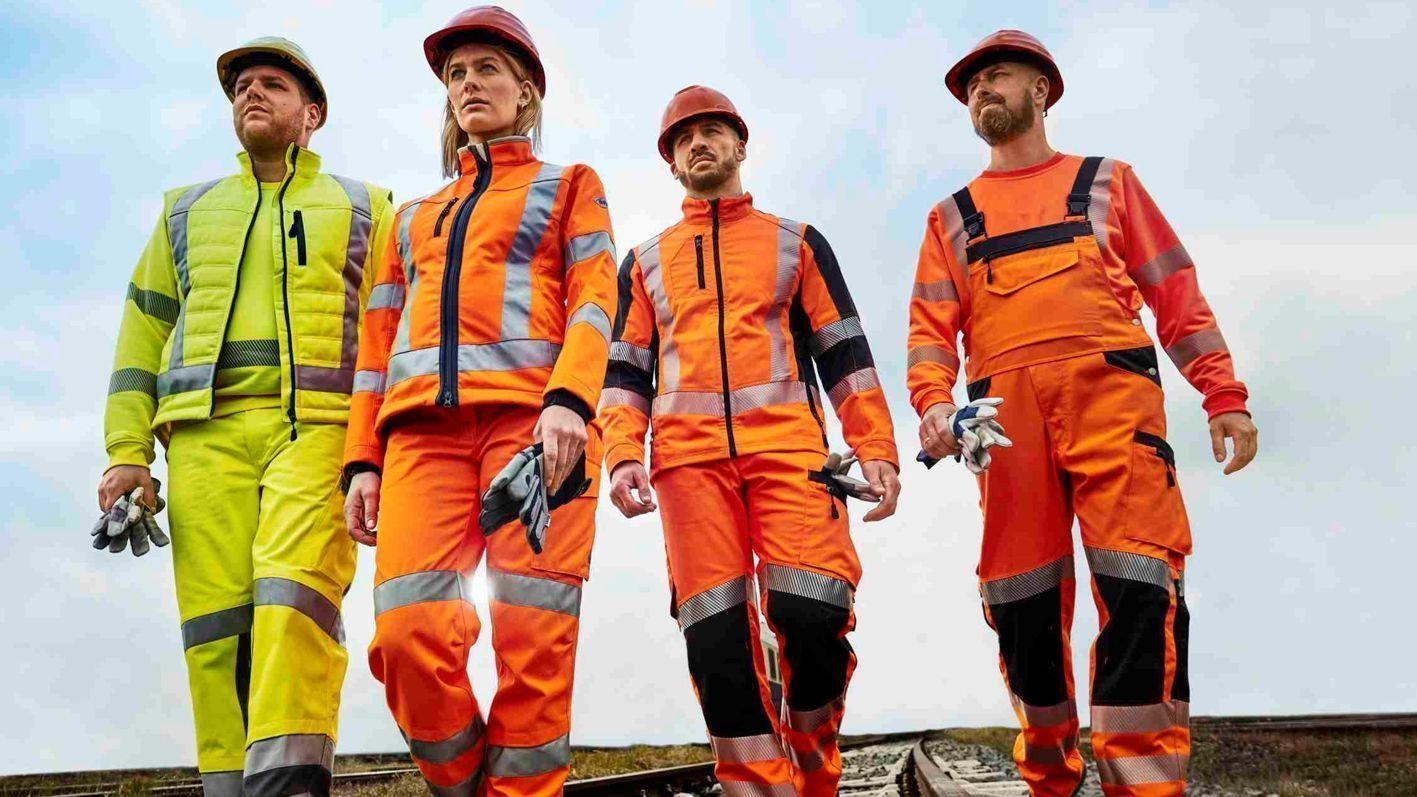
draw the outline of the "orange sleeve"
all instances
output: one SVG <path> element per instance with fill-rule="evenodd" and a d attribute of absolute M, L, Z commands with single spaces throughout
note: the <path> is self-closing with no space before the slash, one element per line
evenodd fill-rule
<path fill-rule="evenodd" d="M 408 227 L 418 206 L 418 201 L 401 208 L 390 220 L 392 229 L 376 230 L 373 252 L 378 254 L 373 285 L 369 292 L 362 322 L 343 464 L 364 463 L 383 469 L 384 443 L 376 431 L 377 419 L 383 402 L 387 379 L 387 364 L 406 300 L 407 284 L 400 244 L 408 240 Z"/>
<path fill-rule="evenodd" d="M 618 464 L 628 461 L 644 464 L 644 442 L 650 423 L 650 407 L 655 394 L 654 378 L 658 351 L 658 330 L 633 249 L 625 258 L 618 276 L 618 304 L 608 367 L 599 407 L 599 417 L 603 426 L 606 470 L 611 473 Z"/>
<path fill-rule="evenodd" d="M 939 205 L 928 214 L 924 238 L 921 246 L 909 309 L 907 381 L 912 406 L 920 417 L 937 402 L 953 403 L 952 390 L 958 376 L 960 365 L 957 340 L 964 318 L 955 268 L 951 267 Z"/>
<path fill-rule="evenodd" d="M 808 224 L 803 233 L 802 268 L 799 297 L 811 331 L 809 346 L 823 385 L 840 421 L 846 442 L 862 461 L 884 460 L 899 468 L 899 459 L 888 405 L 860 319 L 835 255 L 824 237 Z"/>
<path fill-rule="evenodd" d="M 561 225 L 563 250 L 565 301 L 567 320 L 563 346 L 543 394 L 546 404 L 568 404 L 588 420 L 593 416 L 604 380 L 611 338 L 611 321 L 615 300 L 615 250 L 605 191 L 597 174 L 587 166 L 576 166 L 568 187 L 565 222 Z M 564 401 L 568 393 L 572 401 Z"/>
<path fill-rule="evenodd" d="M 1123 237 L 1127 270 L 1155 315 L 1160 343 L 1183 376 L 1203 395 L 1203 406 L 1209 418 L 1227 412 L 1248 412 L 1246 405 L 1248 395 L 1245 385 L 1236 378 L 1232 357 L 1211 310 L 1200 289 L 1193 262 L 1166 219 L 1130 168 L 1122 167 L 1119 172 L 1121 202 L 1118 211 Z"/>

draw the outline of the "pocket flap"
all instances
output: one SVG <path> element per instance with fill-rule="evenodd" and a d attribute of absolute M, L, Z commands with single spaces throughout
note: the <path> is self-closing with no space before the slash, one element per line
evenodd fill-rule
<path fill-rule="evenodd" d="M 990 264 L 983 264 L 979 267 L 991 271 L 985 282 L 985 290 L 998 295 L 1007 295 L 1078 265 L 1080 256 L 1074 246 L 1025 252 L 997 259 Z"/>

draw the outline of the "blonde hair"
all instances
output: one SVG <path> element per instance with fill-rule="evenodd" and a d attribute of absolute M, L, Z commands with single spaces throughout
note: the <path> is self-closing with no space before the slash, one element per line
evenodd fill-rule
<path fill-rule="evenodd" d="M 460 39 L 448 48 L 449 55 L 456 47 L 471 43 L 483 43 L 495 49 L 505 57 L 510 66 L 513 75 L 518 81 L 531 84 L 530 99 L 517 113 L 513 126 L 516 134 L 530 137 L 533 151 L 539 151 L 541 145 L 543 105 L 541 95 L 533 80 L 531 69 L 519 51 L 506 46 L 499 40 L 490 40 L 483 38 Z M 458 151 L 469 144 L 468 134 L 461 129 L 451 106 L 445 99 L 443 106 L 444 113 L 442 136 L 442 169 L 445 177 L 457 177 L 459 170 L 459 160 Z M 442 71 L 445 87 L 447 62 L 446 57 Z"/>

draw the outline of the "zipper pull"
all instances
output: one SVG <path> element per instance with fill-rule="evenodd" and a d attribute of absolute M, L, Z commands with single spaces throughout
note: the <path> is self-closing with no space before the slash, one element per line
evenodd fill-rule
<path fill-rule="evenodd" d="M 434 233 L 433 238 L 441 237 L 443 224 L 451 209 L 457 204 L 458 198 L 454 196 L 444 207 L 440 213 L 435 223 Z"/>
<path fill-rule="evenodd" d="M 698 235 L 694 238 L 696 253 L 696 264 L 698 288 L 702 290 L 706 287 L 703 254 L 703 235 Z"/>
<path fill-rule="evenodd" d="M 829 495 L 830 507 L 830 516 L 834 521 L 840 518 L 839 510 L 837 508 L 835 497 Z"/>
<path fill-rule="evenodd" d="M 992 260 L 986 260 L 986 284 L 992 284 Z"/>
<path fill-rule="evenodd" d="M 297 440 L 296 421 L 293 409 L 288 415 L 290 425 L 291 429 L 290 434 L 290 441 L 293 442 Z"/>
<path fill-rule="evenodd" d="M 302 211 L 296 209 L 293 213 L 293 222 L 289 232 L 289 237 L 296 239 L 297 245 L 297 255 L 298 265 L 303 266 L 307 266 L 307 253 Z"/>

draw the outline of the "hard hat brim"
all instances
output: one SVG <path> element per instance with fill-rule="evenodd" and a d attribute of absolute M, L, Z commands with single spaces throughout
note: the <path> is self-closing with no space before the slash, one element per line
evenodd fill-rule
<path fill-rule="evenodd" d="M 1030 64 L 1040 69 L 1049 80 L 1049 95 L 1044 108 L 1050 108 L 1062 97 L 1064 86 L 1062 76 L 1056 65 L 1039 54 L 1023 47 L 1007 44 L 999 44 L 971 52 L 960 59 L 946 74 L 945 81 L 947 88 L 956 99 L 963 104 L 968 104 L 968 83 L 973 74 L 983 67 L 1004 61 L 1015 60 Z"/>
<path fill-rule="evenodd" d="M 276 46 L 266 45 L 253 45 L 235 48 L 224 53 L 217 60 L 217 75 L 228 100 L 234 100 L 234 87 L 238 74 L 233 72 L 233 68 L 239 65 L 242 60 L 255 55 L 269 56 L 298 79 L 304 82 L 306 88 L 312 90 L 316 104 L 321 107 L 321 118 L 316 130 L 323 126 L 328 116 L 328 101 L 326 92 L 322 83 L 311 65 L 298 59 L 289 52 Z"/>

